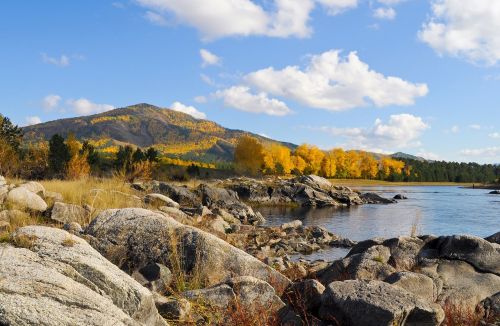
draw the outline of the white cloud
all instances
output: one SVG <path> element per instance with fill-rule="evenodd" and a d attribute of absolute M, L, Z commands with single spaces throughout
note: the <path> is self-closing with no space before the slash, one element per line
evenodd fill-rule
<path fill-rule="evenodd" d="M 200 31 L 205 41 L 230 36 L 241 36 L 260 35 L 274 37 L 307 37 L 311 35 L 313 29 L 308 25 L 311 13 L 317 3 L 327 10 L 329 14 L 334 15 L 357 6 L 359 0 L 275 0 L 263 3 L 265 6 L 258 4 L 257 1 L 244 0 L 135 0 L 138 4 L 164 18 L 165 15 L 173 15 L 178 23 L 191 26 Z"/>
<path fill-rule="evenodd" d="M 368 105 L 372 103 L 378 107 L 393 105 L 413 105 L 416 98 L 427 94 L 428 89 L 426 84 L 414 84 L 397 77 L 387 76 L 370 69 L 368 65 L 359 59 L 356 52 L 352 52 L 346 57 L 340 57 L 340 50 L 332 50 L 311 57 L 310 63 L 303 69 L 297 66 L 288 66 L 281 70 L 275 70 L 272 66 L 249 74 L 244 78 L 247 83 L 269 94 L 294 100 L 307 106 L 334 111 L 340 111 Z"/>
<path fill-rule="evenodd" d="M 200 77 L 204 83 L 205 82 L 208 85 L 213 87 L 217 87 L 219 86 L 211 77 L 207 75 L 202 73 L 201 75 L 200 73 Z"/>
<path fill-rule="evenodd" d="M 215 92 L 215 97 L 223 99 L 224 105 L 242 111 L 254 113 L 262 113 L 274 116 L 283 116 L 292 113 L 292 112 L 285 103 L 276 99 L 268 97 L 266 93 L 262 92 L 258 94 L 252 94 L 249 88 L 244 86 L 236 86 L 226 89 Z"/>
<path fill-rule="evenodd" d="M 419 38 L 430 46 L 440 54 L 448 54 L 453 56 L 462 57 L 475 63 L 483 63 L 487 65 L 492 65 L 496 63 L 500 60 L 500 19 L 500 1 L 496 0 L 476 0 L 472 1 L 456 0 L 433 0 L 432 5 L 432 13 L 429 20 L 424 24 L 419 34 Z"/>
<path fill-rule="evenodd" d="M 461 155 L 465 156 L 469 156 L 490 157 L 500 157 L 500 147 L 487 147 L 489 148 L 469 149 L 465 149 L 460 152 Z"/>
<path fill-rule="evenodd" d="M 87 115 L 100 113 L 115 109 L 115 107 L 111 105 L 105 104 L 96 104 L 85 98 L 81 98 L 75 100 L 71 99 L 66 101 L 67 104 L 71 109 L 74 112 L 81 115 Z"/>
<path fill-rule="evenodd" d="M 495 139 L 500 139 L 500 133 L 498 132 L 493 132 L 495 133 L 491 133 L 490 132 L 489 137 Z"/>
<path fill-rule="evenodd" d="M 162 26 L 168 26 L 168 22 L 165 17 L 155 12 L 151 11 L 147 11 L 144 15 L 144 18 L 150 22 L 155 25 Z"/>
<path fill-rule="evenodd" d="M 202 59 L 202 67 L 204 67 L 212 65 L 219 65 L 221 61 L 220 57 L 205 49 L 201 49 L 200 51 L 200 55 Z"/>
<path fill-rule="evenodd" d="M 61 100 L 62 100 L 61 96 L 54 94 L 50 94 L 46 96 L 45 96 L 42 101 L 42 105 L 45 111 L 49 112 L 53 110 L 58 107 Z"/>
<path fill-rule="evenodd" d="M 340 13 L 346 10 L 356 8 L 358 4 L 358 0 L 316 0 L 327 9 L 329 14 L 331 15 L 335 15 Z"/>
<path fill-rule="evenodd" d="M 468 126 L 470 127 L 468 128 L 475 130 L 480 130 L 482 129 L 481 125 L 477 124 L 472 124 Z"/>
<path fill-rule="evenodd" d="M 346 141 L 346 147 L 360 149 L 370 150 L 380 152 L 394 152 L 399 149 L 406 148 L 417 147 L 421 145 L 419 138 L 424 131 L 430 127 L 421 118 L 410 114 L 399 114 L 397 115 L 391 115 L 388 122 L 384 123 L 381 119 L 377 119 L 371 128 L 340 128 L 330 127 L 310 128 L 314 130 L 318 130 L 329 133 L 335 136 L 343 137 Z"/>
<path fill-rule="evenodd" d="M 396 11 L 392 8 L 385 8 L 381 7 L 376 9 L 373 11 L 373 16 L 378 19 L 393 20 L 396 16 Z"/>
<path fill-rule="evenodd" d="M 35 116 L 29 116 L 25 118 L 26 122 L 27 127 L 28 126 L 32 125 L 39 124 L 42 122 L 40 118 L 41 117 Z"/>
<path fill-rule="evenodd" d="M 203 96 L 199 95 L 201 96 L 196 96 L 194 99 L 195 102 L 198 103 L 207 103 L 208 101 L 208 99 L 204 96 Z"/>
<path fill-rule="evenodd" d="M 188 106 L 176 101 L 177 102 L 172 103 L 170 107 L 172 110 L 185 113 L 192 116 L 197 119 L 206 119 L 206 114 L 198 110 L 194 107 L 192 106 Z"/>
<path fill-rule="evenodd" d="M 55 57 L 51 57 L 46 54 L 47 53 L 42 53 L 41 56 L 44 63 L 55 65 L 61 67 L 66 67 L 70 65 L 70 58 L 66 55 L 62 54 L 59 58 Z"/>

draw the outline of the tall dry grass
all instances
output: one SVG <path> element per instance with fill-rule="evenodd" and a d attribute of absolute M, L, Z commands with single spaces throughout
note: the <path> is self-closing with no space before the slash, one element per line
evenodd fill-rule
<path fill-rule="evenodd" d="M 93 178 L 73 180 L 48 180 L 40 182 L 45 188 L 48 191 L 60 193 L 63 197 L 65 203 L 77 204 L 81 206 L 90 205 L 93 209 L 89 215 L 81 224 L 87 224 L 98 214 L 104 210 L 116 208 L 145 207 L 140 197 L 140 193 L 130 187 L 130 185 L 120 178 L 107 178 L 103 179 Z"/>

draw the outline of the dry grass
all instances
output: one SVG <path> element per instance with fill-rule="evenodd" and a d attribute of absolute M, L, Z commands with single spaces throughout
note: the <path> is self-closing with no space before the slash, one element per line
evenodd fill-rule
<path fill-rule="evenodd" d="M 413 237 L 417 237 L 421 231 L 421 224 L 420 226 L 421 218 L 421 213 L 419 212 L 418 211 L 412 223 L 410 231 L 410 236 Z"/>
<path fill-rule="evenodd" d="M 450 326 L 480 326 L 483 319 L 483 313 L 479 310 L 465 307 L 459 303 L 450 302 L 448 301 L 443 305 L 443 309 L 445 314 L 445 320 L 443 321 L 443 325 Z"/>
<path fill-rule="evenodd" d="M 41 216 L 37 214 L 31 214 L 24 212 L 19 211 L 15 214 L 11 214 L 9 222 L 10 224 L 8 228 L 2 232 L 0 232 L 0 242 L 10 242 L 12 233 L 18 229 L 25 226 L 32 225 L 49 225 L 48 221 Z"/>
<path fill-rule="evenodd" d="M 139 193 L 130 187 L 131 186 L 122 180 L 124 179 L 116 178 L 101 179 L 92 178 L 77 180 L 49 180 L 40 182 L 45 188 L 48 191 L 60 193 L 64 197 L 64 202 L 80 205 L 89 205 L 93 207 L 93 211 L 89 215 L 87 219 L 80 223 L 84 225 L 89 223 L 97 214 L 106 209 L 118 208 L 141 207 L 145 207 L 140 198 L 136 197 Z"/>

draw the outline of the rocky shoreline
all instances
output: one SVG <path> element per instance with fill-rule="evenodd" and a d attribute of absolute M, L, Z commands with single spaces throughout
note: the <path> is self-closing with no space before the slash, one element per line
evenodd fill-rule
<path fill-rule="evenodd" d="M 0 243 L 0 325 L 326 325 L 440 325 L 454 318 L 475 318 L 475 325 L 498 325 L 500 321 L 500 251 L 499 232 L 485 239 L 467 235 L 403 237 L 388 239 L 373 239 L 357 242 L 338 236 L 320 227 L 305 226 L 298 220 L 275 227 L 264 226 L 265 218 L 250 205 L 295 205 L 307 207 L 343 207 L 370 203 L 389 204 L 396 201 L 373 194 L 361 194 L 346 187 L 336 187 L 318 176 L 304 176 L 293 179 L 277 179 L 259 180 L 240 178 L 216 181 L 193 188 L 155 181 L 131 184 L 141 195 L 130 200 L 144 204 L 143 208 L 110 209 L 95 213 L 93 208 L 64 203 L 60 194 L 47 192 L 40 183 L 9 184 L 0 176 L 0 228 L 7 231 L 15 217 L 26 212 L 39 215 L 51 226 L 35 225 L 20 227 Z M 300 253 L 305 255 L 327 247 L 351 248 L 346 257 L 335 261 L 291 261 L 290 255 Z M 87 225 L 76 223 L 93 214 L 95 218 Z"/>

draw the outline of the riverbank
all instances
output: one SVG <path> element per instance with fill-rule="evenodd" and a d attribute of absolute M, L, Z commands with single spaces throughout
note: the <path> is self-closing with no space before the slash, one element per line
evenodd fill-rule
<path fill-rule="evenodd" d="M 194 188 L 156 181 L 148 181 L 131 184 L 118 180 L 95 180 L 9 183 L 0 177 L 0 218 L 3 235 L 0 242 L 0 324 L 89 325 L 250 325 L 255 326 L 302 325 L 480 325 L 497 322 L 500 276 L 498 234 L 486 239 L 472 236 L 401 236 L 393 238 L 352 241 L 318 226 L 308 226 L 297 220 L 272 227 L 263 226 L 264 216 L 240 200 L 272 202 L 277 206 L 291 202 L 314 210 L 318 207 L 335 209 L 368 206 L 376 200 L 379 204 L 394 203 L 375 194 L 360 194 L 316 176 L 304 176 L 293 179 L 268 181 L 239 178 L 198 185 Z M 292 261 L 289 256 L 298 253 L 307 254 L 332 247 L 349 249 L 348 255 L 336 261 Z"/>

